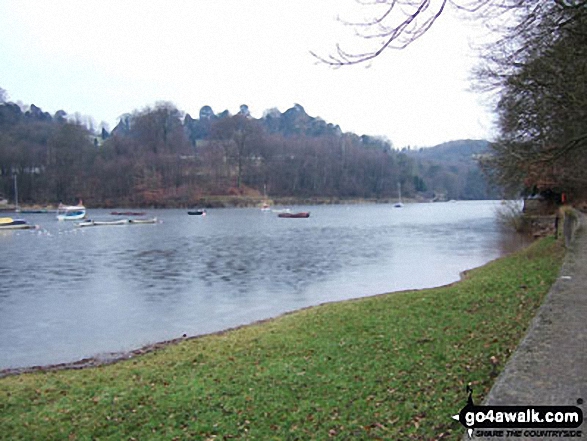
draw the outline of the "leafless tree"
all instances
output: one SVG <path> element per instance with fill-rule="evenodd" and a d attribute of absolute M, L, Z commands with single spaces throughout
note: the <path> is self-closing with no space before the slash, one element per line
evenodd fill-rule
<path fill-rule="evenodd" d="M 389 49 L 403 49 L 421 37 L 444 15 L 453 11 L 472 18 L 484 20 L 493 30 L 500 29 L 503 25 L 503 15 L 511 13 L 515 14 L 517 10 L 529 11 L 546 4 L 555 4 L 560 8 L 580 10 L 587 4 L 586 0 L 355 0 L 371 18 L 356 21 L 339 18 L 340 23 L 353 29 L 359 41 L 366 40 L 369 46 L 366 50 L 353 51 L 336 43 L 335 52 L 325 56 L 312 51 L 315 57 L 322 62 L 332 66 L 340 66 L 358 64 L 371 61 Z M 532 26 L 533 14 L 527 14 L 529 20 L 526 24 Z"/>
<path fill-rule="evenodd" d="M 403 49 L 424 35 L 449 9 L 479 16 L 495 16 L 520 5 L 525 0 L 356 0 L 366 11 L 371 12 L 371 18 L 360 21 L 351 21 L 340 18 L 341 23 L 352 28 L 358 39 L 367 40 L 370 47 L 364 51 L 351 51 L 337 44 L 335 53 L 325 56 L 312 52 L 315 57 L 322 62 L 332 66 L 340 66 L 364 63 L 370 61 L 379 56 L 388 49 Z"/>
<path fill-rule="evenodd" d="M 219 120 L 212 126 L 211 134 L 212 138 L 224 141 L 229 157 L 232 157 L 236 163 L 237 177 L 236 188 L 241 188 L 244 169 L 252 160 L 256 152 L 255 151 L 259 143 L 259 138 L 263 135 L 257 121 L 243 114 L 237 114 L 237 115 Z"/>
<path fill-rule="evenodd" d="M 587 1 L 553 1 L 537 3 L 521 15 L 518 26 L 512 28 L 484 54 L 484 63 L 477 72 L 481 83 L 498 91 L 499 98 L 497 105 L 499 135 L 492 147 L 492 154 L 481 162 L 490 175 L 505 188 L 514 192 L 521 189 L 528 191 L 548 191 L 555 194 L 565 192 L 581 197 L 587 185 L 585 153 L 587 149 L 587 129 L 584 122 L 587 117 L 587 73 L 585 69 L 587 56 Z"/>

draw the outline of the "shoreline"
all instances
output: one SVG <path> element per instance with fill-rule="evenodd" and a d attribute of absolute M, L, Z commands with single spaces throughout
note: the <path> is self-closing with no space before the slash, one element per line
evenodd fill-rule
<path fill-rule="evenodd" d="M 466 401 L 465 384 L 470 384 L 480 401 L 486 396 L 504 365 L 517 346 L 552 283 L 556 281 L 565 252 L 561 241 L 550 238 L 535 242 L 527 248 L 474 269 L 460 280 L 439 288 L 411 290 L 321 305 L 268 320 L 259 326 L 244 326 L 237 331 L 172 345 L 143 357 L 90 370 L 64 370 L 43 374 L 3 377 L 0 398 L 4 405 L 0 428 L 12 438 L 69 438 L 206 439 L 223 438 L 246 439 L 326 439 L 330 437 L 360 439 L 433 439 L 461 437 L 462 429 L 450 418 Z"/>
<path fill-rule="evenodd" d="M 104 203 L 92 204 L 91 200 L 85 205 L 89 209 L 113 209 L 117 208 L 134 209 L 187 209 L 195 207 L 208 208 L 249 208 L 260 207 L 264 203 L 268 203 L 273 206 L 328 205 L 342 205 L 347 204 L 351 205 L 372 204 L 395 204 L 398 199 L 393 197 L 379 198 L 354 198 L 332 197 L 291 197 L 287 196 L 279 197 L 247 196 L 219 195 L 215 196 L 204 196 L 189 202 L 165 203 L 146 204 L 142 203 L 135 204 L 123 201 L 119 203 Z M 48 212 L 57 211 L 57 204 L 51 203 L 26 203 L 18 205 L 21 210 L 44 210 Z M 403 203 L 437 203 L 450 202 L 422 198 L 404 198 Z M 16 206 L 12 204 L 0 205 L 0 213 L 20 213 L 15 211 Z M 457 201 L 491 200 L 496 199 L 463 199 Z"/>
<path fill-rule="evenodd" d="M 179 344 L 183 342 L 210 337 L 219 336 L 245 328 L 263 325 L 300 312 L 337 304 L 354 302 L 399 294 L 424 292 L 430 290 L 451 287 L 462 282 L 467 276 L 469 272 L 485 266 L 513 254 L 510 253 L 492 260 L 480 266 L 462 271 L 459 275 L 459 280 L 446 284 L 426 288 L 395 291 L 348 299 L 329 301 L 289 311 L 267 318 L 213 332 L 188 336 L 184 334 L 184 336 L 148 344 L 135 349 L 124 351 L 102 353 L 68 362 L 0 369 L 0 379 L 7 377 L 31 373 L 44 373 L 95 368 L 114 364 L 128 360 L 160 350 L 170 346 Z"/>

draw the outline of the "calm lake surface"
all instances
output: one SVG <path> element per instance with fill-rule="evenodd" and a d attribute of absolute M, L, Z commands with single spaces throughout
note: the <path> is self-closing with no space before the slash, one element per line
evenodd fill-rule
<path fill-rule="evenodd" d="M 401 210 L 388 205 L 351 205 L 296 207 L 296 211 L 311 211 L 310 219 L 284 219 L 258 209 L 209 209 L 207 217 L 187 216 L 187 210 L 151 210 L 147 214 L 163 221 L 153 225 L 100 226 L 80 228 L 69 222 L 58 222 L 53 214 L 22 215 L 42 229 L 34 231 L 0 231 L 0 369 L 74 361 L 85 357 L 134 349 L 157 341 L 212 332 L 270 317 L 306 306 L 393 291 L 442 285 L 458 280 L 460 271 L 479 266 L 524 245 L 524 239 L 501 229 L 494 213 L 500 202 L 483 201 L 405 205 Z M 114 219 L 110 211 L 88 209 L 88 216 L 94 219 Z"/>

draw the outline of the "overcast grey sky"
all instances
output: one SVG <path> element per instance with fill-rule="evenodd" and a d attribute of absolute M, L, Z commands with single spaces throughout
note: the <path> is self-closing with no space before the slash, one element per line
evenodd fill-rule
<path fill-rule="evenodd" d="M 79 113 L 93 117 L 97 124 L 104 120 L 112 130 L 120 115 L 166 100 L 196 118 L 202 105 L 210 105 L 216 113 L 227 109 L 235 114 L 241 104 L 247 104 L 255 117 L 260 117 L 266 109 L 276 107 L 283 112 L 295 103 L 301 104 L 309 114 L 340 125 L 343 131 L 388 137 L 398 149 L 405 146 L 430 146 L 454 139 L 491 137 L 492 113 L 480 96 L 470 91 L 470 68 L 476 64 L 476 55 L 469 45 L 479 33 L 471 24 L 446 15 L 420 40 L 406 50 L 386 52 L 368 67 L 363 65 L 334 69 L 315 62 L 310 50 L 325 55 L 333 51 L 337 42 L 356 44 L 353 31 L 336 20 L 337 15 L 350 19 L 362 19 L 354 0 L 177 0 L 123 1 L 101 0 L 0 0 L 0 86 L 8 92 L 10 100 L 36 105 L 51 113 L 63 109 L 69 114 Z"/>

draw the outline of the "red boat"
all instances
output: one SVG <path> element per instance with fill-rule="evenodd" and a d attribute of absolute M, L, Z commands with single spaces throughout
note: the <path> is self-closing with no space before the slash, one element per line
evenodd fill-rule
<path fill-rule="evenodd" d="M 298 213 L 280 213 L 279 212 L 278 217 L 283 218 L 308 218 L 310 217 L 310 213 L 308 212 L 300 212 Z"/>

